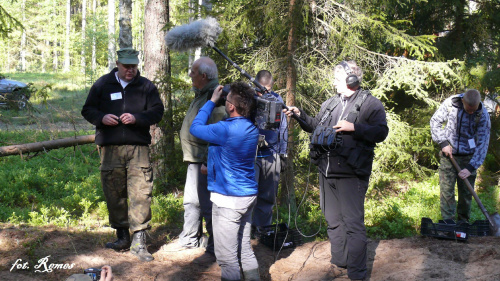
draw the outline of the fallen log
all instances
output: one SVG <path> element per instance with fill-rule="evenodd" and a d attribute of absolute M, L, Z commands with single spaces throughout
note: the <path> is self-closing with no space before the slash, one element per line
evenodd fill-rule
<path fill-rule="evenodd" d="M 32 152 L 47 151 L 53 149 L 68 147 L 92 143 L 95 141 L 95 135 L 87 135 L 83 136 L 80 136 L 39 142 L 34 143 L 20 144 L 8 146 L 0 147 L 0 157 L 12 155 L 22 155 L 22 153 Z"/>

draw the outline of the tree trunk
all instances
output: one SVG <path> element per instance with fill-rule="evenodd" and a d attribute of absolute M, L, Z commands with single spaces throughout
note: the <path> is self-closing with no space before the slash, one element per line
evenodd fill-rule
<path fill-rule="evenodd" d="M 84 73 L 85 73 L 86 68 L 85 49 L 86 29 L 86 14 L 87 0 L 82 0 L 82 41 L 81 60 L 81 72 Z"/>
<path fill-rule="evenodd" d="M 46 54 L 49 46 L 48 44 L 48 40 L 44 40 L 44 44 L 42 48 L 43 48 L 41 52 L 42 62 L 42 73 L 44 73 L 46 72 L 47 56 Z"/>
<path fill-rule="evenodd" d="M 138 57 L 140 62 L 144 62 L 144 39 L 145 17 L 144 19 L 146 7 L 148 0 L 137 0 L 132 2 L 132 26 L 135 28 L 132 32 L 132 44 L 135 50 L 139 51 Z M 144 71 L 144 63 L 140 63 L 138 69 L 142 74 Z"/>
<path fill-rule="evenodd" d="M 150 132 L 152 136 L 152 155 L 155 155 L 157 160 L 152 163 L 156 166 L 155 172 L 159 174 L 168 169 L 168 162 L 165 161 L 173 150 L 175 144 L 174 139 L 172 113 L 171 89 L 167 79 L 170 75 L 170 63 L 169 54 L 164 39 L 166 32 L 161 30 L 165 24 L 169 21 L 169 0 L 147 0 L 145 4 L 144 21 L 144 76 L 153 81 L 154 81 L 159 90 L 161 98 L 167 109 L 161 128 L 155 125 L 151 127 Z"/>
<path fill-rule="evenodd" d="M 96 58 L 96 25 L 94 22 L 93 27 L 92 46 L 92 70 L 93 76 L 96 72 L 97 65 Z M 93 0 L 92 3 L 92 11 L 94 19 L 98 18 L 97 17 L 96 10 L 97 3 L 97 0 Z"/>
<path fill-rule="evenodd" d="M 7 40 L 7 68 L 6 66 L 7 72 L 10 72 L 11 57 L 10 56 L 10 42 L 11 41 Z"/>
<path fill-rule="evenodd" d="M 108 70 L 111 71 L 116 65 L 116 60 L 115 56 L 116 52 L 115 37 L 115 1 L 113 0 L 108 0 Z"/>
<path fill-rule="evenodd" d="M 66 22 L 65 26 L 66 26 L 65 47 L 65 52 L 64 67 L 63 71 L 67 73 L 70 69 L 70 25 L 71 5 L 71 0 L 67 0 L 66 3 Z"/>
<path fill-rule="evenodd" d="M 22 30 L 21 47 L 20 55 L 21 63 L 21 71 L 24 72 L 26 71 L 26 30 L 24 29 Z M 23 23 L 27 22 L 26 21 L 25 16 L 26 10 L 25 12 L 26 6 L 26 2 L 27 1 L 23 0 L 21 4 L 22 10 L 22 15 Z"/>
<path fill-rule="evenodd" d="M 132 40 L 132 0 L 120 0 L 119 5 L 120 14 L 119 25 L 120 29 L 119 36 L 119 47 L 122 48 L 133 47 Z"/>
<path fill-rule="evenodd" d="M 58 52 L 57 45 L 58 43 L 57 38 L 54 42 L 53 55 L 53 69 L 56 73 L 58 70 Z"/>
<path fill-rule="evenodd" d="M 161 30 L 168 21 L 168 0 L 147 0 L 145 7 L 144 21 L 144 76 L 152 81 L 167 73 L 165 73 L 168 63 L 167 51 L 164 39 L 166 32 Z"/>
<path fill-rule="evenodd" d="M 47 151 L 53 149 L 68 147 L 92 143 L 95 141 L 95 135 L 87 135 L 85 136 L 71 137 L 67 138 L 48 141 L 16 145 L 0 147 L 0 157 L 12 155 L 22 155 L 22 153 L 32 152 Z"/>
<path fill-rule="evenodd" d="M 296 48 L 298 23 L 300 20 L 300 0 L 290 0 L 289 13 L 289 20 L 290 28 L 287 41 L 286 76 L 287 77 L 286 84 L 287 93 L 286 98 L 286 104 L 290 106 L 295 106 L 295 94 L 297 78 L 297 72 L 294 60 L 295 52 Z M 296 212 L 294 180 L 295 179 L 293 163 L 295 156 L 293 130 L 294 132 L 294 122 L 289 122 L 293 119 L 289 119 L 288 136 L 288 146 L 287 150 L 288 154 L 288 159 L 282 182 L 287 188 L 282 188 L 281 199 L 282 204 L 285 203 L 290 204 L 290 208 L 292 213 Z"/>

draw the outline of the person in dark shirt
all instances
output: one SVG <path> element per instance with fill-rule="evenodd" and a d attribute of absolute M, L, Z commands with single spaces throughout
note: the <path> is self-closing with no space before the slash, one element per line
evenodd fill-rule
<path fill-rule="evenodd" d="M 123 250 L 128 249 L 142 261 L 153 261 L 153 256 L 147 251 L 145 231 L 149 228 L 149 223 L 151 219 L 151 202 L 153 183 L 153 175 L 149 155 L 149 144 L 151 144 L 150 126 L 159 122 L 162 118 L 164 111 L 164 107 L 156 87 L 152 82 L 141 76 L 137 68 L 139 63 L 138 52 L 131 48 L 125 48 L 118 51 L 117 67 L 107 74 L 98 79 L 91 88 L 81 113 L 86 120 L 96 126 L 96 133 L 95 142 L 100 147 L 101 169 L 101 182 L 106 199 L 111 227 L 116 229 L 117 240 L 106 244 L 106 248 L 117 250 Z M 131 242 L 130 232 L 134 234 Z"/>
<path fill-rule="evenodd" d="M 315 130 L 332 131 L 331 128 L 335 129 L 336 141 L 327 147 L 319 145 L 313 146 L 311 155 L 318 166 L 320 189 L 320 204 L 328 225 L 327 230 L 331 245 L 331 257 L 332 268 L 335 276 L 344 275 L 346 269 L 349 278 L 353 280 L 362 280 L 366 278 L 367 270 L 367 240 L 364 222 L 364 201 L 371 173 L 375 147 L 376 143 L 382 142 L 388 135 L 388 129 L 385 110 L 382 103 L 367 90 L 361 89 L 362 69 L 353 61 L 343 61 L 334 68 L 334 85 L 338 94 L 323 103 L 319 112 L 315 117 L 310 117 L 303 111 L 295 107 L 291 107 L 284 111 L 290 116 L 294 112 L 311 127 L 303 129 L 312 133 Z"/>
<path fill-rule="evenodd" d="M 259 186 L 259 191 L 256 204 L 254 208 L 252 219 L 252 232 L 258 231 L 261 227 L 270 225 L 272 222 L 272 211 L 276 201 L 280 177 L 281 167 L 285 164 L 281 161 L 286 158 L 287 152 L 287 144 L 288 132 L 286 116 L 282 113 L 281 122 L 279 128 L 273 129 L 263 129 L 261 124 L 257 124 L 259 131 L 259 135 L 263 135 L 264 139 L 259 145 L 255 166 L 256 174 L 256 179 Z M 262 93 L 257 90 L 257 94 L 283 103 L 282 98 L 276 93 L 272 91 L 274 81 L 271 73 L 266 70 L 260 70 L 256 76 L 256 80 L 270 92 Z"/>

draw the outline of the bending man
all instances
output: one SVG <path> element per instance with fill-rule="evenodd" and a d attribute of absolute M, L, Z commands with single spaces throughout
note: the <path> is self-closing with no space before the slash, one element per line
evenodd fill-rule
<path fill-rule="evenodd" d="M 474 189 L 477 169 L 481 166 L 486 156 L 489 143 L 491 123 L 488 112 L 481 102 L 480 92 L 473 89 L 461 94 L 452 96 L 446 99 L 432 117 L 430 123 L 432 139 L 441 146 L 439 173 L 440 189 L 440 203 L 441 215 L 444 220 L 455 219 L 455 209 L 458 214 L 458 220 L 469 221 L 470 217 L 472 196 L 463 180 L 468 180 Z M 456 171 L 449 158 L 454 158 L 462 169 L 460 172 Z M 455 199 L 455 183 L 457 183 L 458 195 L 458 208 Z M 457 182 L 457 176 L 462 179 Z"/>

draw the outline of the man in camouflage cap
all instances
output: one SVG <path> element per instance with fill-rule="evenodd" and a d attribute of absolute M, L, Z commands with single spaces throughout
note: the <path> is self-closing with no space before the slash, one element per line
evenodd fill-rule
<path fill-rule="evenodd" d="M 149 144 L 151 143 L 150 126 L 157 123 L 162 119 L 164 108 L 157 89 L 153 83 L 140 75 L 137 68 L 139 61 L 137 51 L 131 48 L 125 48 L 118 51 L 117 67 L 107 74 L 98 79 L 91 88 L 81 113 L 86 120 L 96 126 L 96 133 L 95 142 L 101 148 L 100 152 L 101 164 L 101 182 L 106 199 L 111 227 L 115 228 L 118 239 L 114 242 L 107 243 L 105 247 L 117 250 L 123 250 L 128 249 L 142 261 L 153 261 L 153 256 L 147 251 L 145 237 L 145 230 L 149 228 L 149 223 L 151 219 L 151 202 L 153 182 L 152 169 L 149 157 Z M 129 230 L 133 233 L 132 243 Z"/>

